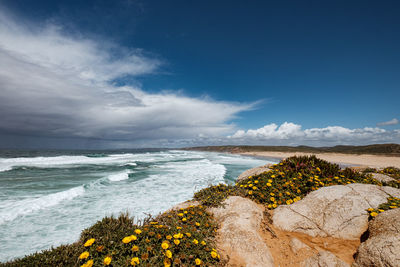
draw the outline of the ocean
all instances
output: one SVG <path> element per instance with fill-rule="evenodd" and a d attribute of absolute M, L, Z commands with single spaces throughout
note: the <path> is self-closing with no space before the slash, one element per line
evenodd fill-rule
<path fill-rule="evenodd" d="M 222 183 L 231 184 L 241 172 L 247 169 L 268 163 L 275 163 L 274 159 L 264 159 L 219 153 L 175 150 L 147 151 L 125 151 L 0 151 L 0 263 L 54 246 L 75 242 L 79 237 L 81 231 L 106 216 L 117 216 L 121 213 L 127 212 L 136 219 L 141 219 L 149 214 L 156 215 L 170 208 L 174 205 L 192 198 L 194 192 L 211 185 Z"/>

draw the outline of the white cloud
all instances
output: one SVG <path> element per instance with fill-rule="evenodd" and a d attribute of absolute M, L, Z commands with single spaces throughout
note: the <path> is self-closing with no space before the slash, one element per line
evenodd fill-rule
<path fill-rule="evenodd" d="M 251 109 L 255 104 L 247 104 L 217 101 L 207 98 L 195 98 L 172 92 L 148 93 L 141 88 L 128 86 L 120 87 L 113 85 L 113 80 L 128 75 L 133 77 L 155 73 L 162 64 L 161 60 L 146 56 L 141 50 L 124 48 L 107 42 L 75 37 L 64 34 L 59 26 L 47 25 L 43 27 L 29 26 L 22 24 L 0 12 L 0 111 L 2 115 L 0 130 L 4 133 L 31 136 L 82 138 L 92 138 L 108 140 L 126 140 L 130 141 L 177 138 L 191 138 L 199 135 L 208 136 L 226 135 L 235 128 L 228 122 L 240 112 Z"/>
<path fill-rule="evenodd" d="M 377 123 L 377 126 L 384 126 L 395 125 L 399 124 L 399 120 L 396 118 L 392 118 L 394 119 L 384 122 Z"/>
<path fill-rule="evenodd" d="M 250 144 L 255 143 L 260 144 L 264 143 L 273 144 L 304 145 L 302 144 L 319 145 L 346 144 L 366 144 L 384 142 L 400 142 L 400 130 L 388 131 L 384 129 L 367 127 L 361 128 L 351 129 L 339 126 L 330 126 L 323 128 L 313 128 L 302 130 L 300 125 L 288 122 L 286 122 L 279 126 L 274 123 L 269 124 L 259 129 L 239 130 L 231 136 L 227 137 L 233 142 L 238 143 L 246 143 Z"/>

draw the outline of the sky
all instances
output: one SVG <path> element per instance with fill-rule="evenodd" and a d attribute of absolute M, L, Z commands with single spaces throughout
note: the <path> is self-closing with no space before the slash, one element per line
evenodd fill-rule
<path fill-rule="evenodd" d="M 106 148 L 177 147 L 203 145 L 241 144 L 256 145 L 309 145 L 313 146 L 356 145 L 379 143 L 400 143 L 400 28 L 400 1 L 188 1 L 139 1 L 134 0 L 112 1 L 54 1 L 0 0 L 0 148 Z"/>

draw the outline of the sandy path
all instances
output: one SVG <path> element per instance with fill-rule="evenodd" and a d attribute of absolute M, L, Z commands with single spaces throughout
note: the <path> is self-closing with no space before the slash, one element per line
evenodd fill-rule
<path fill-rule="evenodd" d="M 244 152 L 239 154 L 245 155 L 260 156 L 266 157 L 285 158 L 296 155 L 298 156 L 305 155 L 315 155 L 319 158 L 326 160 L 330 162 L 346 164 L 353 165 L 359 165 L 372 167 L 377 168 L 382 168 L 390 166 L 400 168 L 400 157 L 384 156 L 364 154 L 357 155 L 355 154 L 324 153 L 314 153 L 292 152 L 266 152 Z"/>

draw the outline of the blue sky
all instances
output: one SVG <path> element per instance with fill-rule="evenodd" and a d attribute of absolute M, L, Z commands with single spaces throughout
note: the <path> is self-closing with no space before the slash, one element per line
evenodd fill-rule
<path fill-rule="evenodd" d="M 0 84 L 4 104 L 2 110 L 7 117 L 3 122 L 0 131 L 3 137 L 3 146 L 52 147 L 56 146 L 69 147 L 79 146 L 98 147 L 177 146 L 211 144 L 243 144 L 322 145 L 400 142 L 399 118 L 400 78 L 400 22 L 399 1 L 218 1 L 34 1 L 4 0 L 0 2 L 2 23 L 0 45 L 4 64 Z M 104 114 L 100 114 L 101 107 L 114 107 L 123 102 L 119 109 L 111 108 Z M 19 107 L 21 99 L 32 99 L 32 104 Z M 66 99 L 64 95 L 72 90 L 75 98 Z M 26 77 L 29 82 L 21 83 L 18 75 Z M 15 69 L 4 71 L 6 67 L 15 65 Z M 132 100 L 125 104 L 127 93 Z M 45 102 L 47 112 L 42 111 Z M 50 80 L 44 83 L 43 76 Z"/>

